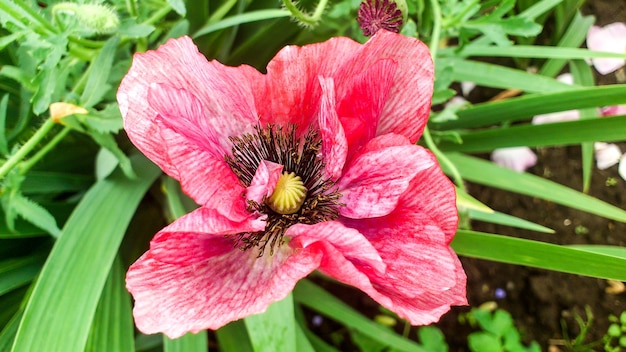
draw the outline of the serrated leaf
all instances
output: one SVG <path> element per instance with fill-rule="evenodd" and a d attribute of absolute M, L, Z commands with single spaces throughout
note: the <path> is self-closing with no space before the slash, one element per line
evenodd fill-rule
<path fill-rule="evenodd" d="M 116 133 L 123 128 L 123 121 L 117 104 L 108 104 L 105 109 L 92 113 L 78 117 L 84 125 L 91 129 L 100 133 Z"/>
<path fill-rule="evenodd" d="M 51 234 L 53 236 L 57 238 L 61 235 L 61 231 L 58 227 L 55 219 L 46 209 L 19 193 L 12 194 L 10 206 L 15 210 L 15 212 L 28 221 Z"/>
<path fill-rule="evenodd" d="M 37 116 L 47 110 L 52 101 L 54 95 L 60 94 L 55 89 L 60 70 L 59 64 L 66 51 L 68 40 L 64 34 L 46 37 L 45 41 L 32 39 L 28 41 L 28 45 L 32 45 L 30 51 L 35 57 L 44 60 L 38 68 L 39 72 L 33 80 L 32 85 L 36 89 L 31 100 L 33 107 L 33 111 Z"/>

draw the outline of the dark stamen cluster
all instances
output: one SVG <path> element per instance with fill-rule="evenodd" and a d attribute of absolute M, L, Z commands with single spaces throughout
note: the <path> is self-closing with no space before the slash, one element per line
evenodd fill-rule
<path fill-rule="evenodd" d="M 225 160 L 246 188 L 250 185 L 259 164 L 262 160 L 270 161 L 284 166 L 284 172 L 293 172 L 301 178 L 307 190 L 307 196 L 300 210 L 293 214 L 279 214 L 270 209 L 265 203 L 259 204 L 253 201 L 248 201 L 248 210 L 267 214 L 267 223 L 264 231 L 251 233 L 241 233 L 229 236 L 235 237 L 235 245 L 244 251 L 254 247 L 259 247 L 259 257 L 263 255 L 267 244 L 270 248 L 270 254 L 273 254 L 274 246 L 282 244 L 285 231 L 291 226 L 298 223 L 311 224 L 337 219 L 340 194 L 332 189 L 334 183 L 323 175 L 324 165 L 320 153 L 322 141 L 316 130 L 310 128 L 302 138 L 297 138 L 297 129 L 295 125 L 290 125 L 286 131 L 280 126 L 269 125 L 264 128 L 256 125 L 254 133 L 246 134 L 240 137 L 229 137 L 232 144 L 232 155 L 225 156 Z"/>

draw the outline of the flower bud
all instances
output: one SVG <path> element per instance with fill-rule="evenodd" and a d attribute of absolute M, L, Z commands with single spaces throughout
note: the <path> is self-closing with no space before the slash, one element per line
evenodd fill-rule
<path fill-rule="evenodd" d="M 73 14 L 79 21 L 79 22 L 90 30 L 96 33 L 105 34 L 114 32 L 119 26 L 120 22 L 119 18 L 113 9 L 105 5 L 93 4 L 78 4 L 63 2 L 55 5 L 52 12 L 68 12 Z"/>
<path fill-rule="evenodd" d="M 407 21 L 408 7 L 405 0 L 365 0 L 360 5 L 357 16 L 357 19 L 365 36 L 370 36 L 382 29 L 397 33 L 399 32 L 403 24 Z"/>

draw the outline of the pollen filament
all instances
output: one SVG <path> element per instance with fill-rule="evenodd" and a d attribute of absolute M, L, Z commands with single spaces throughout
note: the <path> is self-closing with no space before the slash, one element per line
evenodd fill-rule
<path fill-rule="evenodd" d="M 297 212 L 302 206 L 306 198 L 307 190 L 300 176 L 298 176 L 293 172 L 290 173 L 284 172 L 279 178 L 273 193 L 265 203 L 275 212 L 281 214 L 292 214 Z"/>

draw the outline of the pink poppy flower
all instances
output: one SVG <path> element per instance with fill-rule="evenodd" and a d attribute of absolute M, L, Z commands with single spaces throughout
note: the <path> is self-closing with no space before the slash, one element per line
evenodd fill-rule
<path fill-rule="evenodd" d="M 588 49 L 596 51 L 620 53 L 622 54 L 626 53 L 626 23 L 616 22 L 603 27 L 593 26 L 588 31 L 586 40 Z M 626 62 L 624 59 L 614 58 L 595 58 L 591 60 L 593 65 L 600 74 L 605 75 L 621 68 Z"/>
<path fill-rule="evenodd" d="M 135 55 L 132 67 L 119 88 L 118 99 L 126 131 L 134 144 L 169 175 L 201 206 L 159 231 L 151 242 L 149 250 L 132 265 L 127 274 L 127 287 L 135 299 L 134 315 L 137 327 L 145 333 L 163 332 L 172 338 L 206 329 L 217 329 L 229 322 L 264 311 L 268 305 L 289 295 L 298 280 L 317 270 L 360 289 L 386 307 L 415 324 L 427 324 L 438 320 L 452 305 L 466 305 L 465 274 L 456 255 L 449 246 L 458 225 L 454 189 L 430 152 L 416 144 L 428 118 L 433 84 L 433 66 L 427 49 L 420 41 L 381 30 L 363 45 L 343 37 L 303 47 L 289 46 L 280 51 L 263 74 L 248 66 L 228 67 L 214 61 L 207 62 L 188 37 L 171 40 L 157 50 Z"/>

